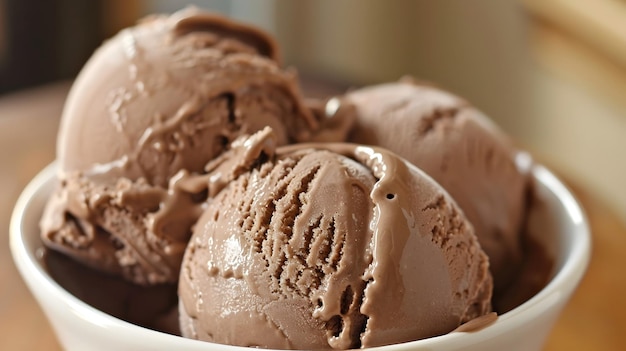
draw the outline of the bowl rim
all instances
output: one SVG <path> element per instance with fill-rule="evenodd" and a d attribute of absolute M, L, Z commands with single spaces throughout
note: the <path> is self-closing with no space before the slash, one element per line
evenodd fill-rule
<path fill-rule="evenodd" d="M 571 247 L 563 259 L 563 264 L 545 287 L 531 298 L 515 308 L 499 316 L 495 323 L 476 332 L 453 332 L 438 336 L 393 345 L 395 350 L 412 350 L 416 348 L 453 345 L 460 336 L 467 343 L 488 339 L 500 334 L 532 319 L 543 311 L 546 303 L 552 304 L 567 298 L 576 288 L 583 276 L 590 261 L 591 249 L 591 234 L 586 216 L 581 206 L 571 192 L 551 171 L 540 165 L 534 165 L 532 171 L 533 178 L 557 198 L 572 225 L 572 232 L 567 234 L 572 236 Z M 248 347 L 233 346 L 194 340 L 142 327 L 109 315 L 84 302 L 67 291 L 50 277 L 38 260 L 36 252 L 30 251 L 23 237 L 24 217 L 42 191 L 46 190 L 56 178 L 57 163 L 54 161 L 43 169 L 29 182 L 20 195 L 14 207 L 10 221 L 10 249 L 15 263 L 22 277 L 32 291 L 35 286 L 48 292 L 48 294 L 87 321 L 112 331 L 126 333 L 132 332 L 134 336 L 148 338 L 153 341 L 197 349 L 216 347 L 232 350 L 249 350 Z M 384 350 L 388 346 L 372 348 Z"/>

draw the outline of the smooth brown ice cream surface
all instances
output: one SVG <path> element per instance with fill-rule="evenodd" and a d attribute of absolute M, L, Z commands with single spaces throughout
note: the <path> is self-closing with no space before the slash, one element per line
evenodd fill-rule
<path fill-rule="evenodd" d="M 42 238 L 47 245 L 95 268 L 118 275 L 138 284 L 172 283 L 177 281 L 183 251 L 206 196 L 206 188 L 192 179 L 203 172 L 205 165 L 225 150 L 239 135 L 248 134 L 269 126 L 275 131 L 277 144 L 323 139 L 327 137 L 344 139 L 349 125 L 339 123 L 344 132 L 319 134 L 329 120 L 319 121 L 300 95 L 294 70 L 280 69 L 276 45 L 268 35 L 257 30 L 193 8 L 189 8 L 168 16 L 153 16 L 133 27 L 122 31 L 97 50 L 78 76 L 67 99 L 62 118 L 57 145 L 59 188 L 49 202 L 42 220 Z"/>
<path fill-rule="evenodd" d="M 76 79 L 65 105 L 58 143 L 58 158 L 62 172 L 79 171 L 88 174 L 104 174 L 110 182 L 121 176 L 133 180 L 144 178 L 151 184 L 164 187 L 180 169 L 197 172 L 239 135 L 254 132 L 269 124 L 276 132 L 280 143 L 303 140 L 317 127 L 317 121 L 303 105 L 294 71 L 284 71 L 274 59 L 278 54 L 273 41 L 265 34 L 232 22 L 224 18 L 190 8 L 167 16 L 153 16 L 111 38 L 95 52 Z M 271 57 L 262 56 L 256 46 L 271 47 Z M 238 41 L 242 33 L 251 38 L 251 43 Z"/>
<path fill-rule="evenodd" d="M 241 141 L 211 164 L 209 176 L 217 193 L 196 225 L 184 258 L 179 287 L 182 336 L 226 344 L 272 348 L 308 349 L 369 347 L 419 339 L 450 332 L 465 322 L 489 312 L 492 284 L 487 258 L 477 241 L 472 228 L 449 195 L 427 175 L 388 151 L 349 144 L 300 144 L 274 149 L 276 142 L 271 130 L 267 129 Z"/>
<path fill-rule="evenodd" d="M 436 88 L 406 80 L 395 83 L 389 83 L 363 88 L 346 94 L 343 100 L 352 104 L 356 111 L 355 127 L 348 140 L 352 142 L 379 146 L 391 150 L 420 168 L 441 184 L 456 201 L 472 224 L 482 247 L 489 257 L 497 294 L 503 292 L 517 275 L 523 258 L 522 241 L 521 237 L 528 204 L 526 199 L 530 180 L 530 157 L 525 153 L 515 149 L 508 137 L 479 111 L 460 98 Z"/>

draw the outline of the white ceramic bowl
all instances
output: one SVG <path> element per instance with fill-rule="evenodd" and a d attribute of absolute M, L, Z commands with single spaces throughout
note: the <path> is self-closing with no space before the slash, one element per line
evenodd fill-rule
<path fill-rule="evenodd" d="M 536 193 L 547 204 L 547 215 L 552 221 L 553 229 L 538 238 L 555 258 L 554 272 L 548 285 L 532 298 L 518 307 L 500 316 L 495 323 L 481 330 L 470 333 L 453 333 L 423 340 L 382 347 L 377 350 L 526 350 L 540 350 L 554 322 L 581 279 L 588 264 L 590 252 L 590 234 L 585 216 L 576 200 L 561 182 L 543 167 L 536 167 L 533 172 L 537 184 Z M 249 348 L 232 347 L 187 339 L 151 330 L 120 320 L 90 306 L 66 291 L 49 276 L 41 261 L 42 244 L 39 238 L 39 220 L 45 203 L 55 184 L 55 164 L 48 167 L 35 177 L 22 193 L 15 207 L 11 220 L 10 244 L 14 260 L 24 280 L 43 309 L 64 347 L 69 350 L 247 350 Z"/>

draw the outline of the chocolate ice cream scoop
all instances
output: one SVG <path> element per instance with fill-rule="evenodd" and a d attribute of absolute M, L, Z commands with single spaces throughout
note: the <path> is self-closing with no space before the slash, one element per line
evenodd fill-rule
<path fill-rule="evenodd" d="M 497 293 L 503 292 L 516 276 L 522 261 L 523 251 L 521 238 L 527 205 L 527 193 L 530 182 L 530 158 L 527 153 L 516 150 L 507 136 L 479 111 L 457 96 L 430 86 L 421 85 L 407 80 L 396 83 L 391 83 L 368 87 L 348 93 L 344 98 L 356 109 L 356 125 L 349 138 L 351 142 L 375 145 L 389 149 L 420 168 L 441 184 L 456 201 L 474 227 L 479 242 L 489 257 Z"/>
<path fill-rule="evenodd" d="M 227 344 L 268 348 L 299 349 L 348 348 L 369 347 L 425 338 L 450 332 L 461 324 L 489 312 L 492 286 L 487 257 L 479 246 L 472 227 L 447 193 L 427 175 L 389 151 L 350 144 L 299 144 L 275 149 L 275 136 L 267 129 L 239 142 L 211 164 L 209 175 L 217 193 L 196 225 L 184 257 L 179 286 L 182 336 Z"/>
<path fill-rule="evenodd" d="M 133 180 L 144 178 L 151 184 L 166 187 L 172 176 L 182 168 L 192 172 L 201 171 L 205 164 L 220 153 L 238 135 L 254 132 L 269 124 L 276 132 L 279 144 L 305 140 L 319 126 L 314 117 L 304 105 L 297 84 L 295 72 L 282 70 L 276 60 L 278 53 L 273 40 L 266 34 L 215 15 L 190 8 L 167 16 L 149 17 L 134 27 L 123 30 L 97 50 L 82 70 L 72 88 L 65 105 L 58 141 L 58 158 L 62 173 L 80 172 L 113 182 L 120 176 Z"/>
<path fill-rule="evenodd" d="M 273 39 L 263 32 L 190 7 L 170 16 L 150 17 L 134 27 L 122 31 L 97 50 L 80 73 L 69 94 L 63 113 L 58 139 L 59 188 L 49 202 L 42 220 L 42 238 L 47 245 L 93 267 L 141 284 L 176 282 L 183 251 L 206 196 L 205 188 L 182 185 L 195 183 L 189 179 L 203 172 L 206 164 L 221 153 L 240 135 L 252 133 L 267 126 L 273 127 L 278 144 L 311 140 L 320 132 L 334 127 L 324 127 L 328 120 L 320 120 L 305 104 L 299 92 L 294 71 L 280 69 L 278 62 L 278 53 Z M 326 131 L 322 134 L 342 139 L 347 129 L 345 124 L 337 123 L 343 129 L 343 136 Z"/>

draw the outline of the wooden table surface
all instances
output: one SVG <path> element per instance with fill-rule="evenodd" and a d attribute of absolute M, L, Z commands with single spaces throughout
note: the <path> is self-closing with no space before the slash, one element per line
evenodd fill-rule
<path fill-rule="evenodd" d="M 38 171 L 53 160 L 58 119 L 69 84 L 59 83 L 0 98 L 0 191 L 0 222 L 5 228 L 1 231 L 0 262 L 0 350 L 15 350 L 48 351 L 61 349 L 50 325 L 20 277 L 12 261 L 8 245 L 8 232 L 10 213 L 21 190 Z M 550 336 L 545 349 L 553 351 L 562 350 L 622 350 L 626 344 L 626 263 L 626 228 L 608 208 L 581 187 L 574 186 L 575 192 L 585 209 L 591 224 L 593 239 L 593 248 L 591 264 L 585 277 L 570 303 L 566 307 Z"/>

